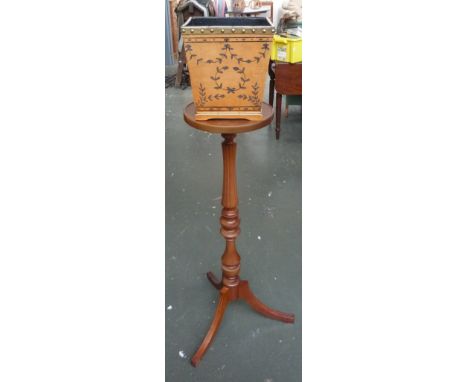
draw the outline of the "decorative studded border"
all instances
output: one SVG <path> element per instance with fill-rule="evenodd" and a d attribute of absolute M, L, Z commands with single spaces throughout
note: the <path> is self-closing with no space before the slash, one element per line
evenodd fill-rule
<path fill-rule="evenodd" d="M 182 34 L 191 35 L 199 35 L 222 34 L 233 34 L 262 35 L 264 34 L 271 35 L 275 33 L 275 28 L 265 27 L 257 28 L 235 27 L 230 28 L 228 27 L 213 27 L 209 28 L 205 27 L 181 27 Z"/>

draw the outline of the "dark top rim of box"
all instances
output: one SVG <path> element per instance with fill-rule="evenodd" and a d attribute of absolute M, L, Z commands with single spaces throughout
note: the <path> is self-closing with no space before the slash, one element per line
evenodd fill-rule
<path fill-rule="evenodd" d="M 245 27 L 271 27 L 273 26 L 269 20 L 265 17 L 247 17 L 243 18 L 239 17 L 231 17 L 227 18 L 219 17 L 192 17 L 182 26 L 189 27 L 216 27 L 220 26 L 229 27 L 227 26 L 236 27 L 242 26 Z"/>
<path fill-rule="evenodd" d="M 223 33 L 230 34 L 234 33 L 239 34 L 273 34 L 275 29 L 269 19 L 265 17 L 231 17 L 227 18 L 215 17 L 191 17 L 182 27 L 182 33 L 187 34 L 198 34 Z"/>

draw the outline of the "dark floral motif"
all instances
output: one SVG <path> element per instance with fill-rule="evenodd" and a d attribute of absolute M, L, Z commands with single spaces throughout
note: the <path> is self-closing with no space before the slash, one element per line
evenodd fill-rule
<path fill-rule="evenodd" d="M 259 63 L 261 58 L 261 57 L 266 58 L 266 53 L 269 49 L 269 44 L 267 43 L 263 43 L 262 46 L 261 51 L 257 53 L 258 55 L 253 57 L 252 59 L 248 58 L 246 59 L 242 57 L 237 57 L 238 64 L 242 63 L 240 62 L 249 63 L 247 64 L 254 62 Z"/>
<path fill-rule="evenodd" d="M 238 64 L 245 63 L 249 64 L 254 62 L 259 63 L 262 58 L 266 58 L 266 54 L 269 49 L 269 44 L 267 43 L 262 44 L 261 50 L 252 58 L 247 58 L 239 57 L 237 53 L 233 53 L 234 49 L 229 43 L 225 42 L 222 48 L 222 52 L 219 53 L 217 58 L 213 59 L 204 60 L 201 58 L 196 59 L 197 65 L 198 65 L 202 62 L 209 64 L 221 64 L 224 58 L 227 61 L 229 53 L 229 58 L 237 60 Z M 189 60 L 195 59 L 198 55 L 193 53 L 192 45 L 189 44 L 185 44 L 185 48 L 186 54 Z"/>
<path fill-rule="evenodd" d="M 258 96 L 259 94 L 259 87 L 257 81 L 252 87 L 252 95 L 248 97 L 249 101 L 250 102 L 255 105 L 258 105 L 262 102 L 261 101 Z"/>
<path fill-rule="evenodd" d="M 218 65 L 216 68 L 216 73 L 214 76 L 210 76 L 210 80 L 211 78 L 215 83 L 216 84 L 215 89 L 222 89 L 223 87 L 222 83 L 219 83 L 218 80 L 220 80 L 221 77 L 218 75 L 225 73 L 223 72 L 229 69 L 229 67 L 227 66 L 219 67 Z"/>
<path fill-rule="evenodd" d="M 233 53 L 234 49 L 226 40 L 217 58 L 205 60 L 201 58 L 196 59 L 197 66 L 201 63 L 212 64 L 217 64 L 215 74 L 209 78 L 215 83 L 214 89 L 219 90 L 224 90 L 228 94 L 235 94 L 240 91 L 247 89 L 247 84 L 250 80 L 245 73 L 246 67 L 240 65 L 243 64 L 259 63 L 261 59 L 267 58 L 267 53 L 269 49 L 269 43 L 264 43 L 260 51 L 252 58 L 247 58 L 239 57 L 237 53 Z M 223 88 L 223 82 L 220 82 L 221 78 L 220 74 L 222 74 L 227 70 L 229 70 L 229 66 L 221 66 L 223 59 L 227 60 L 229 56 L 229 59 L 237 61 L 238 66 L 233 66 L 232 70 L 239 74 L 240 78 L 237 87 L 228 86 Z M 252 94 L 237 94 L 237 98 L 247 101 L 255 106 L 262 104 L 259 98 L 259 86 L 257 82 L 252 87 Z M 208 101 L 219 100 L 226 97 L 224 94 L 218 93 L 212 94 L 207 96 L 205 87 L 200 83 L 199 92 L 199 106 L 203 106 Z M 190 44 L 185 45 L 188 60 L 196 58 L 198 56 L 192 52 L 192 48 Z"/>
<path fill-rule="evenodd" d="M 217 100 L 224 98 L 226 96 L 223 94 L 213 94 L 215 95 L 210 95 L 206 98 L 208 98 L 208 100 L 212 101 L 214 97 Z"/>
<path fill-rule="evenodd" d="M 227 56 L 227 53 L 231 54 L 230 55 L 231 60 L 233 57 L 233 55 L 232 51 L 234 50 L 229 43 L 225 43 L 222 49 L 223 50 L 224 50 Z M 234 54 L 235 57 L 237 55 L 235 54 Z"/>
<path fill-rule="evenodd" d="M 245 67 L 236 67 L 236 66 L 231 69 L 241 75 L 240 80 L 238 83 L 238 87 L 226 87 L 224 90 L 229 94 L 234 94 L 240 90 L 246 89 L 246 83 L 250 81 L 250 79 L 246 77 L 245 72 Z M 216 74 L 209 78 L 215 82 L 215 89 L 219 90 L 223 89 L 222 83 L 218 82 L 221 78 L 219 74 L 221 74 L 230 68 L 227 65 L 222 67 L 216 67 Z"/>
<path fill-rule="evenodd" d="M 197 54 L 192 53 L 193 51 L 192 46 L 189 44 L 185 44 L 185 50 L 187 57 L 191 60 L 196 57 L 197 57 Z"/>
<path fill-rule="evenodd" d="M 233 70 L 237 72 L 237 73 L 241 75 L 241 77 L 240 79 L 242 83 L 239 83 L 239 88 L 241 89 L 245 89 L 245 84 L 251 80 L 245 76 L 245 67 L 241 68 L 237 67 L 233 67 Z"/>
<path fill-rule="evenodd" d="M 245 72 L 245 66 L 244 68 L 234 67 L 233 66 L 233 70 L 239 73 L 240 74 L 244 74 Z"/>
<path fill-rule="evenodd" d="M 199 88 L 199 106 L 203 106 L 206 102 L 207 99 L 206 94 L 206 90 L 204 86 L 200 83 Z"/>
<path fill-rule="evenodd" d="M 258 53 L 264 58 L 265 58 L 266 54 L 266 53 L 269 49 L 269 45 L 268 43 L 264 43 L 262 46 L 262 51 Z"/>

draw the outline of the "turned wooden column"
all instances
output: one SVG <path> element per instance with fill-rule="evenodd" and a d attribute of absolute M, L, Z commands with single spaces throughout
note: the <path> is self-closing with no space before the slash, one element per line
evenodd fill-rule
<path fill-rule="evenodd" d="M 240 258 L 236 248 L 236 239 L 240 232 L 240 222 L 238 208 L 237 183 L 236 176 L 236 145 L 235 140 L 236 134 L 222 134 L 224 141 L 222 142 L 223 164 L 223 179 L 222 200 L 221 202 L 223 207 L 220 219 L 221 227 L 220 231 L 226 242 L 225 250 L 222 256 L 222 284 L 228 287 L 234 287 L 239 284 Z"/>

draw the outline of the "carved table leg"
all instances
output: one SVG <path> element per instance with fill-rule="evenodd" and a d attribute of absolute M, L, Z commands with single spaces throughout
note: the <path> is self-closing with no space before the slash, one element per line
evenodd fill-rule
<path fill-rule="evenodd" d="M 294 322 L 294 315 L 277 311 L 268 307 L 255 297 L 249 287 L 248 282 L 239 278 L 240 266 L 240 257 L 236 248 L 235 241 L 240 231 L 240 222 L 238 210 L 238 202 L 236 178 L 236 145 L 235 140 L 236 134 L 222 134 L 224 140 L 222 144 L 223 156 L 223 177 L 222 210 L 220 219 L 221 227 L 221 234 L 224 238 L 226 242 L 225 249 L 221 259 L 222 265 L 222 279 L 220 282 L 212 272 L 207 272 L 207 278 L 216 288 L 220 290 L 220 297 L 213 321 L 203 341 L 194 355 L 191 360 L 192 366 L 197 366 L 203 356 L 211 343 L 220 325 L 225 310 L 230 302 L 239 299 L 243 299 L 256 311 L 268 317 L 289 323 Z"/>
<path fill-rule="evenodd" d="M 226 241 L 226 245 L 224 253 L 222 256 L 222 277 L 220 293 L 220 301 L 211 326 L 204 340 L 195 354 L 192 358 L 192 365 L 197 366 L 207 349 L 213 339 L 221 320 L 225 309 L 229 301 L 236 299 L 239 282 L 240 258 L 235 245 L 235 240 L 239 233 L 238 201 L 236 179 L 236 145 L 235 140 L 236 134 L 222 134 L 224 140 L 222 144 L 223 158 L 223 190 L 221 203 L 223 207 L 220 218 L 221 228 L 221 233 Z M 207 275 L 210 282 L 216 287 L 221 284 L 210 271 Z"/>
<path fill-rule="evenodd" d="M 218 280 L 216 276 L 211 272 L 208 272 L 207 275 L 207 277 L 211 284 L 217 289 L 221 289 L 222 285 L 222 282 Z"/>
<path fill-rule="evenodd" d="M 294 323 L 295 319 L 294 314 L 285 313 L 280 311 L 275 310 L 269 307 L 263 303 L 254 295 L 249 286 L 248 281 L 242 280 L 239 287 L 239 297 L 245 300 L 253 309 L 262 314 L 270 318 L 285 322 L 286 323 Z"/>
<path fill-rule="evenodd" d="M 231 287 L 235 287 L 239 284 L 240 258 L 236 248 L 235 241 L 240 232 L 240 221 L 238 211 L 237 181 L 236 178 L 236 145 L 235 140 L 236 134 L 222 134 L 224 140 L 222 144 L 223 158 L 223 190 L 221 203 L 223 207 L 220 220 L 221 228 L 221 235 L 225 238 L 226 244 L 225 250 L 222 256 L 222 282 L 224 286 Z"/>
<path fill-rule="evenodd" d="M 220 292 L 220 299 L 211 325 L 205 337 L 197 351 L 192 358 L 191 362 L 193 366 L 197 366 L 206 351 L 213 340 L 216 333 L 219 327 L 224 314 L 226 308 L 229 302 L 229 292 L 228 288 L 222 288 Z"/>

